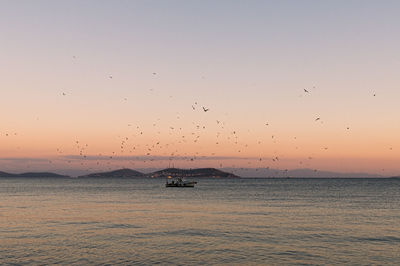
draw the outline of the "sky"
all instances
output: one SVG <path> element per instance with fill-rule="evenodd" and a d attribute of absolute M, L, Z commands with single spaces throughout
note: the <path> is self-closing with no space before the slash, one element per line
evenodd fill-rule
<path fill-rule="evenodd" d="M 88 172 L 120 168 L 213 167 L 294 169 L 305 168 L 328 171 L 373 173 L 386 176 L 400 175 L 400 52 L 400 1 L 394 1 L 113 1 L 22 1 L 0 0 L 0 171 L 19 172 L 31 171 Z"/>

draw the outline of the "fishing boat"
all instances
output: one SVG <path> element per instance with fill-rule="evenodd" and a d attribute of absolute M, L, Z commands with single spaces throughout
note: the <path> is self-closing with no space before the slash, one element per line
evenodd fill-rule
<path fill-rule="evenodd" d="M 194 181 L 187 181 L 185 180 L 181 177 L 173 177 L 175 178 L 168 177 L 166 183 L 166 187 L 194 187 L 195 183 L 196 184 L 198 183 Z"/>

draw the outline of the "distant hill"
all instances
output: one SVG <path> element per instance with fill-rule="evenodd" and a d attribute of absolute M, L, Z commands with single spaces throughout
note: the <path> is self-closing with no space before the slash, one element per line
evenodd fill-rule
<path fill-rule="evenodd" d="M 95 173 L 80 176 L 77 178 L 165 178 L 169 176 L 179 176 L 189 178 L 230 178 L 247 177 L 270 178 L 344 178 L 377 178 L 386 177 L 377 174 L 357 173 L 345 173 L 325 171 L 318 171 L 311 169 L 300 169 L 286 170 L 267 168 L 223 168 L 220 170 L 213 168 L 183 169 L 175 168 L 169 168 L 156 171 L 158 169 L 148 169 L 146 174 L 132 169 L 120 169 L 112 171 Z M 0 171 L 0 178 L 70 178 L 70 176 L 47 172 L 30 172 L 17 174 Z M 400 176 L 393 176 L 392 178 L 400 179 Z M 149 172 L 149 170 L 154 172 Z"/>
<path fill-rule="evenodd" d="M 135 170 L 129 169 L 121 169 L 108 172 L 93 173 L 91 174 L 80 176 L 77 178 L 165 178 L 169 176 L 176 177 L 174 176 L 200 178 L 204 177 L 217 178 L 234 178 L 239 176 L 218 170 L 214 168 L 185 169 L 171 168 L 165 169 L 146 174 L 140 172 Z"/>
<path fill-rule="evenodd" d="M 17 175 L 13 174 L 0 171 L 0 177 L 14 177 Z"/>
<path fill-rule="evenodd" d="M 0 178 L 4 177 L 23 178 L 69 178 L 69 176 L 56 174 L 57 173 L 45 172 L 31 172 L 16 174 L 14 174 L 3 172 L 0 171 Z"/>
<path fill-rule="evenodd" d="M 169 176 L 173 177 L 177 176 L 184 177 L 189 178 L 187 177 L 200 178 L 238 178 L 239 176 L 213 168 L 208 168 L 188 169 L 168 168 L 166 169 L 165 169 L 148 174 L 148 176 L 152 177 L 153 178 L 165 178 Z"/>
<path fill-rule="evenodd" d="M 230 171 L 243 177 L 253 177 L 280 178 L 284 177 L 301 178 L 373 178 L 384 177 L 378 174 L 358 173 L 347 173 L 327 171 L 321 171 L 307 168 L 301 169 L 285 170 L 269 168 L 222 168 L 226 171 Z"/>
<path fill-rule="evenodd" d="M 116 170 L 107 172 L 94 173 L 86 175 L 80 176 L 77 178 L 134 178 L 143 177 L 146 175 L 138 171 L 130 169 L 118 169 L 120 170 Z"/>

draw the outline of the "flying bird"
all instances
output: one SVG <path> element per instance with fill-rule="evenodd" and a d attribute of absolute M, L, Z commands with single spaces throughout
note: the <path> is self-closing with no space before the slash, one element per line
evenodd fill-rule
<path fill-rule="evenodd" d="M 205 108 L 204 106 L 202 107 L 204 111 L 205 112 L 209 111 L 209 108 Z"/>
<path fill-rule="evenodd" d="M 304 89 L 304 92 L 308 93 L 310 92 L 306 89 Z"/>
<path fill-rule="evenodd" d="M 314 120 L 316 121 L 320 120 L 320 117 L 319 117 Z"/>

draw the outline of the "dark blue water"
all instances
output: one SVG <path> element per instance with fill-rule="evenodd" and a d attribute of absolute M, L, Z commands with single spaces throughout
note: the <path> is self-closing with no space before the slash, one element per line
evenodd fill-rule
<path fill-rule="evenodd" d="M 400 179 L 235 179 L 229 180 L 201 179 L 195 188 L 164 188 L 164 180 L 130 179 L 105 180 L 101 179 L 78 180 L 74 179 L 0 179 L 0 264 L 124 264 L 161 264 L 184 265 L 211 264 L 241 265 L 248 264 L 303 264 L 400 265 Z"/>

